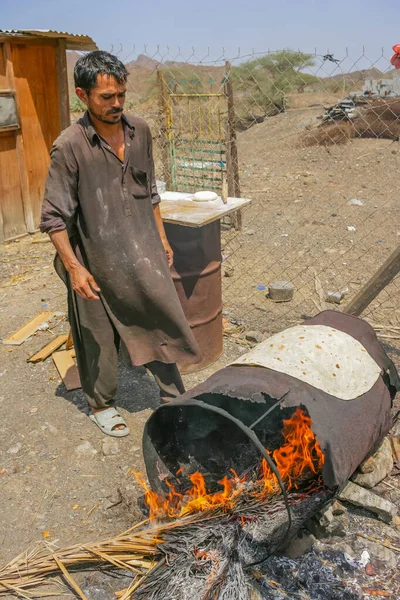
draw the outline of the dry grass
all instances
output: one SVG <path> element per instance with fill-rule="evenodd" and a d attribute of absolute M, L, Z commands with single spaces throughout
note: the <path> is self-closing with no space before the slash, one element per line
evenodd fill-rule
<path fill-rule="evenodd" d="M 337 121 L 323 124 L 316 128 L 309 131 L 303 136 L 302 141 L 305 146 L 327 146 L 347 143 L 352 138 L 356 137 L 356 133 L 351 123 L 343 121 Z"/>
<path fill-rule="evenodd" d="M 309 131 L 303 136 L 302 141 L 305 146 L 323 146 L 341 144 L 345 143 L 353 138 L 388 139 L 397 140 L 400 135 L 400 99 L 381 99 L 377 100 L 370 100 L 364 108 L 358 109 L 358 115 L 351 121 L 333 121 L 324 123 Z"/>

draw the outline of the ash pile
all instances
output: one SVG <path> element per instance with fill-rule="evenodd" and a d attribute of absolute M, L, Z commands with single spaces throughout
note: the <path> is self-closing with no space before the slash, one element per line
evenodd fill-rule
<path fill-rule="evenodd" d="M 327 310 L 310 321 L 269 338 L 235 364 L 225 368 L 175 402 L 158 408 L 145 426 L 143 448 L 149 484 L 145 497 L 154 518 L 168 515 L 177 519 L 177 526 L 167 532 L 159 549 L 165 559 L 146 578 L 134 597 L 141 599 L 212 600 L 245 600 L 290 598 L 347 600 L 375 597 L 400 598 L 400 583 L 397 570 L 400 553 L 400 534 L 397 507 L 400 497 L 396 476 L 396 428 L 391 442 L 385 437 L 392 428 L 394 412 L 393 400 L 400 385 L 396 369 L 380 345 L 371 327 L 360 319 Z M 181 529 L 179 519 L 187 513 L 199 515 L 195 521 Z M 390 473 L 394 484 L 386 479 Z"/>

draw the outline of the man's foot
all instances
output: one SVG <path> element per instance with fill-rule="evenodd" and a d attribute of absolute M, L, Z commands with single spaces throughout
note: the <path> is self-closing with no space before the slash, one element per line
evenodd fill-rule
<path fill-rule="evenodd" d="M 129 429 L 123 417 L 118 413 L 114 407 L 112 407 L 105 409 L 90 409 L 89 418 L 96 423 L 103 433 L 115 437 L 126 437 L 129 433 Z"/>

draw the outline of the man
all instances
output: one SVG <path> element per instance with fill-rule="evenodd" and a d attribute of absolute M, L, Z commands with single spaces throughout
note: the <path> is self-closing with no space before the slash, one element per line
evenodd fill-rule
<path fill-rule="evenodd" d="M 40 231 L 48 233 L 57 251 L 55 268 L 67 285 L 69 315 L 82 387 L 91 409 L 89 416 L 105 434 L 121 437 L 129 433 L 126 423 L 112 405 L 117 385 L 118 348 L 121 338 L 126 347 L 133 365 L 145 365 L 158 382 L 163 400 L 174 397 L 185 391 L 176 363 L 183 358 L 187 362 L 198 362 L 199 356 L 198 347 L 185 318 L 169 272 L 173 259 L 173 252 L 167 240 L 161 218 L 153 165 L 151 132 L 141 118 L 124 116 L 123 111 L 128 73 L 122 62 L 107 52 L 95 51 L 79 58 L 74 71 L 76 94 L 87 107 L 85 115 L 61 134 L 51 150 L 51 161 L 42 210 Z"/>

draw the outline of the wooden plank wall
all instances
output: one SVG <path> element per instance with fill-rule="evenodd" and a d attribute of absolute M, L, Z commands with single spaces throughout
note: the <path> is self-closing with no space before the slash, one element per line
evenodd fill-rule
<path fill-rule="evenodd" d="M 14 73 L 15 87 L 18 97 L 26 166 L 29 180 L 30 201 L 32 210 L 34 226 L 38 227 L 40 220 L 40 211 L 48 169 L 50 148 L 61 130 L 58 84 L 57 58 L 56 54 L 57 42 L 48 42 L 40 44 L 12 44 L 11 51 Z"/>
<path fill-rule="evenodd" d="M 13 131 L 0 132 L 0 242 L 4 239 L 13 238 L 26 232 L 26 228 L 21 185 L 19 161 L 17 142 L 17 133 Z M 5 44 L 0 44 L 0 89 L 13 89 L 12 81 L 10 81 L 10 75 Z"/>

